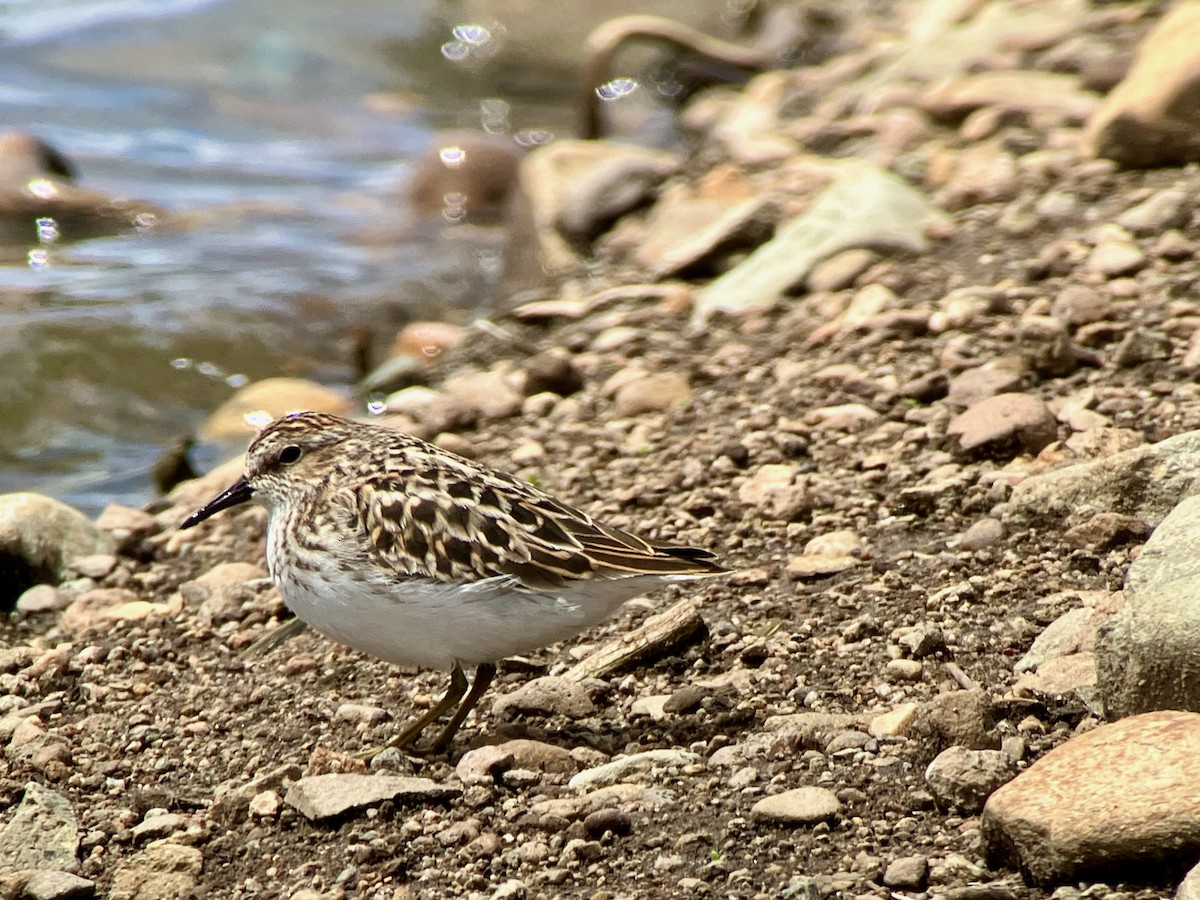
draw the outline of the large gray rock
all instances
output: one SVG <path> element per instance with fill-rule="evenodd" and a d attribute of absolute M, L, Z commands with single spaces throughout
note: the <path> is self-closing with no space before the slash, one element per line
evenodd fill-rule
<path fill-rule="evenodd" d="M 0 875 L 10 874 L 23 870 L 56 870 L 74 872 L 79 867 L 76 857 L 79 841 L 77 817 L 68 799 L 31 781 L 25 788 L 24 796 L 8 824 L 0 834 Z"/>
<path fill-rule="evenodd" d="M 115 539 L 95 525 L 81 512 L 59 501 L 39 494 L 22 492 L 0 495 L 0 608 L 11 608 L 23 591 L 37 583 L 57 582 L 62 579 L 67 562 L 77 557 L 114 552 Z"/>
<path fill-rule="evenodd" d="M 1200 475 L 1200 431 L 1190 431 L 1154 444 L 1137 447 L 1099 460 L 1070 466 L 1032 476 L 1016 485 L 1008 503 L 1008 517 L 1020 521 L 1054 521 L 1060 523 L 1075 524 L 1105 510 L 1136 517 L 1153 526 L 1162 521 L 1180 499 L 1197 492 Z"/>
<path fill-rule="evenodd" d="M 1195 860 L 1200 847 L 1200 714 L 1165 711 L 1141 715 L 1100 727 L 1059 746 L 989 797 L 981 819 L 981 830 L 989 865 L 1014 865 L 1038 884 L 1067 883 L 1129 871 L 1132 865 L 1153 872 L 1156 864 L 1185 865 Z"/>
<path fill-rule="evenodd" d="M 1200 712 L 1200 559 L 1195 552 L 1196 533 L 1200 526 L 1200 497 L 1190 497 L 1173 510 L 1156 530 L 1132 564 L 1126 578 L 1124 607 L 1098 630 L 1096 642 L 1097 679 L 1102 702 L 1110 719 L 1158 709 L 1179 709 Z"/>

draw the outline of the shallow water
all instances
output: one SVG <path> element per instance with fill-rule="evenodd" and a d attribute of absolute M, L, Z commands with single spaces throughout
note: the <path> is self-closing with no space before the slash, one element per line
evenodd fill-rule
<path fill-rule="evenodd" d="M 396 188 L 435 127 L 477 127 L 488 87 L 440 52 L 450 30 L 423 4 L 373 0 L 37 0 L 0 3 L 0 130 L 25 129 L 46 138 L 76 162 L 81 185 L 148 201 L 172 212 L 179 225 L 72 243 L 70 233 L 47 243 L 32 233 L 0 249 L 0 492 L 37 489 L 94 513 L 113 500 L 138 505 L 153 495 L 147 471 L 163 446 L 195 426 L 241 382 L 286 372 L 342 385 L 350 379 L 347 332 L 355 324 L 371 324 L 384 336 L 405 320 L 485 303 L 496 253 L 409 220 Z M 566 129 L 569 116 L 566 97 L 513 106 L 511 125 L 517 129 Z M 200 448 L 201 464 L 224 451 Z M 393 97 L 389 104 L 364 102 L 371 95 Z"/>

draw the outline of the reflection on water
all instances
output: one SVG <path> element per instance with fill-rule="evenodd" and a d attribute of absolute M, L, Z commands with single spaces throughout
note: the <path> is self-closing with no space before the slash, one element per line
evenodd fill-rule
<path fill-rule="evenodd" d="M 385 335 L 406 320 L 485 302 L 498 265 L 495 241 L 478 242 L 409 221 L 396 187 L 435 126 L 478 127 L 490 104 L 482 84 L 454 95 L 437 94 L 449 61 L 441 49 L 447 40 L 480 41 L 470 28 L 455 35 L 428 25 L 426 5 L 377 0 L 206 0 L 18 0 L 0 6 L 0 130 L 21 129 L 47 138 L 76 163 L 82 187 L 146 201 L 167 214 L 161 226 L 93 237 L 62 221 L 28 222 L 0 232 L 0 491 L 39 489 L 93 513 L 112 500 L 139 505 L 151 495 L 149 468 L 161 448 L 195 427 L 242 379 L 294 373 L 337 384 L 349 381 L 349 330 L 366 323 Z M 510 112 L 513 127 L 552 130 L 570 118 L 565 107 Z M 406 114 L 363 99 L 369 94 L 398 89 L 415 100 Z M 377 48 L 400 41 L 428 49 L 399 61 Z M 199 448 L 201 460 L 219 454 L 216 448 Z"/>

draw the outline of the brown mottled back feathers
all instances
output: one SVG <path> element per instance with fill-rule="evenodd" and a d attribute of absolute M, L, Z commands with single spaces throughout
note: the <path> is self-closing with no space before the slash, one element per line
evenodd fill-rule
<path fill-rule="evenodd" d="M 403 575 L 424 575 L 443 581 L 472 581 L 505 574 L 532 589 L 550 589 L 574 580 L 609 579 L 642 575 L 697 577 L 725 572 L 706 550 L 657 544 L 603 525 L 521 480 L 449 453 L 403 433 L 382 426 L 356 423 L 325 414 L 305 413 L 273 423 L 251 446 L 251 456 L 271 460 L 273 447 L 294 443 L 322 457 L 321 466 L 331 468 L 330 482 L 344 481 L 354 493 L 353 506 L 370 541 L 372 561 Z"/>

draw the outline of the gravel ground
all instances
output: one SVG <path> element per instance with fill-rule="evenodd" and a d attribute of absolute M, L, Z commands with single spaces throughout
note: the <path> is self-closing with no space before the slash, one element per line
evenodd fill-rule
<path fill-rule="evenodd" d="M 1099 550 L 1067 546 L 1057 526 L 1021 527 L 1005 520 L 1005 501 L 1015 480 L 1072 455 L 1063 443 L 1031 456 L 1017 439 L 963 453 L 945 431 L 959 408 L 946 400 L 946 381 L 988 360 L 1023 360 L 1014 389 L 1049 402 L 1094 392 L 1091 409 L 1150 442 L 1200 426 L 1200 399 L 1179 369 L 1197 320 L 1192 295 L 1200 270 L 1190 251 L 1200 234 L 1190 215 L 1177 231 L 1188 252 L 1164 251 L 1158 232 L 1134 238 L 1147 260 L 1135 275 L 1102 278 L 1081 264 L 1099 225 L 1166 188 L 1200 193 L 1196 168 L 1126 172 L 1072 156 L 1053 188 L 1080 201 L 1051 227 L 1008 228 L 1014 209 L 1046 191 L 1044 182 L 1021 183 L 1016 198 L 966 205 L 928 252 L 879 258 L 847 288 L 789 299 L 760 314 L 689 328 L 686 303 L 621 300 L 583 318 L 535 326 L 497 317 L 523 343 L 568 350 L 585 383 L 579 394 L 456 431 L 452 448 L 522 476 L 622 529 L 711 548 L 736 572 L 725 579 L 658 592 L 572 643 L 504 664 L 493 690 L 463 728 L 450 758 L 418 759 L 387 751 L 372 767 L 462 788 L 449 800 L 385 801 L 320 822 L 279 801 L 296 776 L 367 770 L 355 755 L 378 745 L 443 690 L 443 673 L 406 672 L 305 634 L 257 658 L 242 653 L 285 613 L 273 587 L 241 577 L 222 591 L 188 584 L 224 562 L 263 566 L 263 510 L 238 510 L 182 536 L 170 529 L 126 545 L 99 587 L 133 589 L 137 598 L 175 606 L 160 615 L 67 629 L 53 613 L 26 614 L 3 626 L 0 643 L 35 651 L 3 658 L 0 693 L 35 704 L 38 733 L 0 766 L 0 811 L 35 780 L 68 798 L 79 816 L 81 874 L 107 896 L 129 896 L 129 872 L 172 869 L 151 852 L 154 838 L 199 851 L 203 865 L 183 879 L 195 897 L 459 897 L 1051 897 L 1051 889 L 1026 886 L 1016 871 L 986 867 L 976 813 L 936 803 L 923 772 L 954 737 L 944 699 L 975 685 L 973 706 L 960 715 L 1024 766 L 1096 721 L 1079 700 L 1014 696 L 1014 664 L 1062 608 L 1046 600 L 1063 592 L 1119 590 L 1136 542 Z M 491 704 L 540 675 L 555 675 L 686 595 L 698 600 L 706 631 L 627 670 L 581 683 L 593 709 L 564 716 L 550 701 L 501 714 Z M 645 750 L 679 751 L 662 769 L 589 809 L 564 772 L 517 766 L 463 780 L 454 768 L 468 749 L 526 737 L 568 751 L 572 771 Z M 687 397 L 663 410 L 619 416 L 614 381 L 632 370 L 683 375 Z M 829 789 L 841 804 L 837 814 L 799 825 L 751 810 L 764 797 L 807 785 Z M 907 313 L 830 329 L 861 285 L 890 287 Z M 442 372 L 528 357 L 489 337 L 447 356 Z M 1078 350 L 1066 361 L 1021 327 L 1029 313 L 1058 317 Z M 1174 883 L 1061 887 L 1054 897 L 1164 897 Z M 909 701 L 919 703 L 918 727 L 906 737 L 869 734 L 870 720 Z M 954 289 L 981 288 L 988 303 L 945 328 L 930 322 Z M 818 537 L 844 548 L 840 564 L 805 568 L 804 547 Z M 1055 302 L 1069 289 L 1087 290 L 1101 312 L 1073 319 Z M 824 726 L 780 731 L 771 717 L 826 712 Z M 791 467 L 784 488 L 754 490 L 765 465 Z M 184 500 L 156 507 L 164 526 L 188 512 Z M 986 519 L 1000 520 L 981 540 L 963 540 L 968 529 Z M 1012 128 L 1012 145 L 1045 137 L 1031 128 Z M 1152 352 L 1118 352 L 1135 334 Z M 671 697 L 664 712 L 639 699 Z"/>

